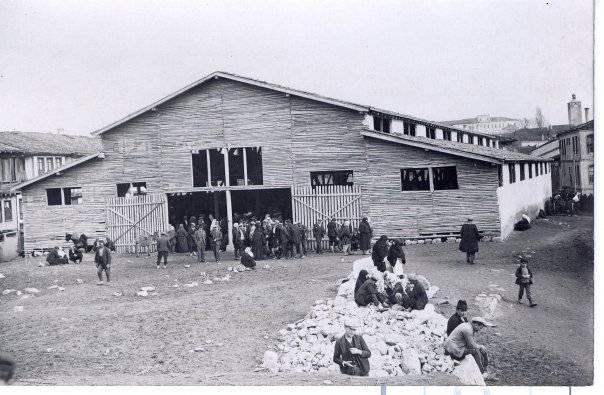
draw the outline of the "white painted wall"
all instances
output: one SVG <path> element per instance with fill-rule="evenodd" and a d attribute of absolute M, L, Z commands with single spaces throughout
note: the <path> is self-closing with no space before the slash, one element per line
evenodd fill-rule
<path fill-rule="evenodd" d="M 417 124 L 416 127 L 416 137 L 426 137 L 426 129 L 425 125 Z"/>
<path fill-rule="evenodd" d="M 443 138 L 443 130 L 441 129 L 436 128 L 435 131 L 436 139 L 442 140 Z"/>
<path fill-rule="evenodd" d="M 373 120 L 373 116 L 366 114 L 362 123 L 365 126 L 369 129 L 372 130 L 374 130 Z"/>
<path fill-rule="evenodd" d="M 17 196 L 11 197 L 0 197 L 0 209 L 2 210 L 2 214 L 0 216 L 0 231 L 13 230 L 18 229 L 18 221 L 17 200 Z M 9 221 L 7 221 L 4 213 L 4 207 L 5 201 L 10 201 L 12 214 L 12 219 Z"/>
<path fill-rule="evenodd" d="M 404 132 L 404 122 L 401 120 L 396 119 L 392 119 L 391 126 L 391 132 L 396 133 L 403 134 Z"/>
<path fill-rule="evenodd" d="M 514 224 L 520 220 L 523 213 L 534 219 L 538 214 L 540 209 L 544 208 L 545 201 L 551 197 L 552 186 L 551 185 L 551 174 L 545 174 L 528 179 L 528 169 L 525 173 L 527 178 L 521 182 L 519 176 L 519 166 L 516 166 L 517 174 L 516 182 L 512 184 L 507 183 L 507 171 L 504 166 L 504 186 L 497 188 L 497 193 L 501 226 L 501 237 L 505 239 L 513 230 Z"/>

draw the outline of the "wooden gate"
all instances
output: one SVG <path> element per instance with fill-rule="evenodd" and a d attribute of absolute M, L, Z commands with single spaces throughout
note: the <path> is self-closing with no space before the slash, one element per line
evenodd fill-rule
<path fill-rule="evenodd" d="M 142 196 L 114 198 L 108 198 L 106 207 L 107 219 L 108 237 L 116 243 L 116 252 L 121 253 L 131 253 L 135 252 L 136 240 L 142 237 L 148 237 L 153 235 L 156 231 L 159 233 L 168 229 L 167 209 L 167 200 L 165 195 L 161 194 L 151 194 Z M 151 252 L 154 252 L 155 248 L 153 245 Z"/>
<path fill-rule="evenodd" d="M 332 217 L 340 224 L 345 220 L 350 220 L 353 228 L 357 228 L 363 216 L 361 205 L 361 188 L 357 186 L 331 186 L 327 187 L 317 187 L 313 189 L 310 187 L 297 187 L 292 188 L 292 202 L 293 220 L 302 224 L 308 228 L 307 236 L 308 240 L 308 249 L 313 249 L 316 247 L 312 232 L 312 228 L 316 222 L 322 222 L 323 227 L 327 230 L 327 224 Z M 327 241 L 325 238 L 323 247 L 327 248 Z"/>

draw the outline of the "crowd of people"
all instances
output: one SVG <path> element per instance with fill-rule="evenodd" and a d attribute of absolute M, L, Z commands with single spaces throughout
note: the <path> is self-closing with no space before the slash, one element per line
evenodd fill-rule
<path fill-rule="evenodd" d="M 594 198 L 592 194 L 589 195 L 580 193 L 568 188 L 566 188 L 553 195 L 550 199 L 546 201 L 544 211 L 546 215 L 572 215 L 578 213 L 593 213 L 594 205 Z"/>

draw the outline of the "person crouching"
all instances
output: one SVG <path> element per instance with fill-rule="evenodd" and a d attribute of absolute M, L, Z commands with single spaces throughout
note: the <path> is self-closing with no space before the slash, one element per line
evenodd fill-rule
<path fill-rule="evenodd" d="M 81 263 L 83 258 L 83 254 L 74 244 L 69 250 L 68 254 L 69 256 L 69 260 L 73 262 L 74 263 Z"/>
<path fill-rule="evenodd" d="M 371 304 L 376 306 L 381 307 L 384 301 L 385 303 L 386 297 L 378 292 L 376 284 L 377 280 L 375 273 L 371 273 L 364 282 L 355 293 L 354 297 L 356 302 L 358 306 L 367 306 Z"/>
<path fill-rule="evenodd" d="M 369 358 L 371 357 L 371 352 L 367 346 L 362 336 L 356 332 L 360 324 L 355 320 L 349 319 L 344 324 L 345 333 L 335 343 L 333 361 L 340 366 L 341 373 L 356 376 L 367 376 L 370 370 Z"/>
<path fill-rule="evenodd" d="M 254 259 L 254 255 L 252 252 L 250 247 L 246 247 L 244 251 L 241 255 L 240 263 L 244 266 L 245 266 L 247 271 L 248 270 L 255 269 L 256 263 Z"/>

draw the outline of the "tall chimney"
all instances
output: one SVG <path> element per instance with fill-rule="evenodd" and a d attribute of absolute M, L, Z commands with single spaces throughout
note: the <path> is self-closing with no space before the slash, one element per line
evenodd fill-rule
<path fill-rule="evenodd" d="M 585 122 L 588 122 L 590 120 L 589 117 L 589 111 L 590 109 L 586 107 L 585 109 L 584 107 L 585 117 Z"/>

